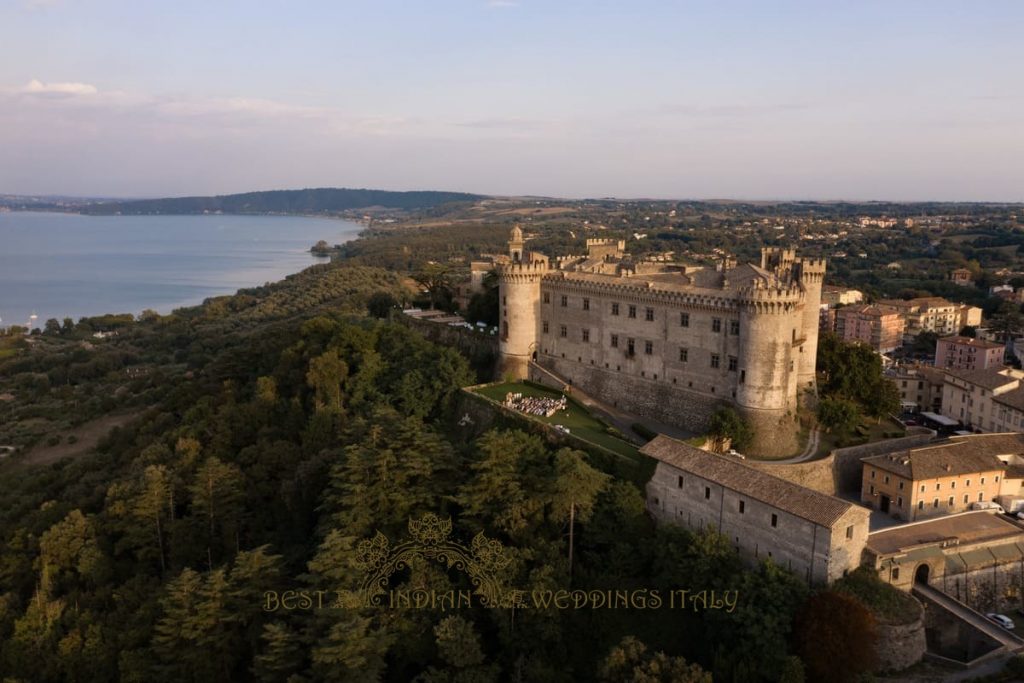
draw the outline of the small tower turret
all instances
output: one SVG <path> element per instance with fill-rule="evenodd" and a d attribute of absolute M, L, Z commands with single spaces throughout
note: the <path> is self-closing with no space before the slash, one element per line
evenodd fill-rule
<path fill-rule="evenodd" d="M 524 260 L 524 248 L 525 242 L 522 229 L 517 223 L 512 230 L 510 235 L 510 239 L 508 243 L 510 257 L 513 263 L 519 262 Z"/>
<path fill-rule="evenodd" d="M 525 252 L 523 232 L 517 224 L 511 232 L 509 243 L 510 262 L 497 264 L 500 315 L 499 340 L 500 361 L 498 369 L 499 377 L 510 374 L 519 380 L 528 377 L 528 365 L 536 349 L 539 334 L 540 316 L 541 280 L 550 268 L 547 257 L 536 252 Z"/>

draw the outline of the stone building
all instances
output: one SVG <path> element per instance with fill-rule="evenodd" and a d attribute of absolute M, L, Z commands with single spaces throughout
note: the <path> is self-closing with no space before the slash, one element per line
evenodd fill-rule
<path fill-rule="evenodd" d="M 973 370 L 1003 367 L 1005 359 L 1005 345 L 963 336 L 952 336 L 939 339 L 936 346 L 935 367 L 940 368 L 948 368 L 962 370 Z"/>
<path fill-rule="evenodd" d="M 681 525 L 694 530 L 712 528 L 732 541 L 740 555 L 753 563 L 767 558 L 815 584 L 832 582 L 860 565 L 868 533 L 870 512 L 865 508 L 768 474 L 731 457 L 708 452 L 661 434 L 640 450 L 655 459 L 658 465 L 647 487 L 647 508 L 657 521 Z"/>
<path fill-rule="evenodd" d="M 540 253 L 526 251 L 521 231 L 513 230 L 508 257 L 499 264 L 501 373 L 548 382 L 551 373 L 616 407 L 696 431 L 703 430 L 717 406 L 732 405 L 752 424 L 756 434 L 753 452 L 784 455 L 798 449 L 796 412 L 800 390 L 814 389 L 819 306 L 825 261 L 797 258 L 793 249 L 763 249 L 760 265 L 742 264 L 726 257 L 714 268 L 635 260 L 625 253 L 622 240 L 588 239 L 586 255 L 562 257 L 552 261 Z"/>
<path fill-rule="evenodd" d="M 861 502 L 879 511 L 909 522 L 967 511 L 973 503 L 992 501 L 1001 494 L 1006 466 L 992 451 L 984 439 L 967 437 L 954 439 L 935 445 L 929 445 L 863 459 Z"/>
<path fill-rule="evenodd" d="M 836 311 L 836 334 L 845 341 L 858 342 L 865 344 L 882 354 L 893 351 L 902 345 L 905 321 L 900 312 L 893 307 L 875 304 L 842 307 Z"/>
<path fill-rule="evenodd" d="M 971 271 L 965 268 L 959 268 L 951 271 L 949 275 L 949 280 L 955 284 L 962 286 L 973 286 L 973 276 Z"/>
<path fill-rule="evenodd" d="M 859 304 L 863 302 L 864 298 L 864 294 L 859 290 L 845 287 L 830 285 L 824 285 L 822 293 L 822 303 L 831 306 Z"/>
<path fill-rule="evenodd" d="M 869 534 L 864 554 L 865 564 L 875 569 L 881 579 L 907 592 L 918 582 L 928 584 L 979 611 L 1011 611 L 1021 607 L 1022 578 L 1024 574 L 1024 529 L 998 515 L 984 511 L 974 511 L 883 529 Z"/>

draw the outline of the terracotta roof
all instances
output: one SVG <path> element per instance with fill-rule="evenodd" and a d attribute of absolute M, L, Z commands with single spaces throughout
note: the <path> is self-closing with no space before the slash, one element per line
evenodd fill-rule
<path fill-rule="evenodd" d="M 956 437 L 937 444 L 881 455 L 863 458 L 862 462 L 907 479 L 917 481 L 953 476 L 1005 470 L 1005 465 L 995 456 L 1024 453 L 1024 434 L 982 434 Z"/>
<path fill-rule="evenodd" d="M 891 306 L 879 304 L 861 304 L 857 305 L 850 305 L 837 309 L 837 316 L 844 317 L 855 314 L 876 317 L 895 315 L 899 315 L 899 310 Z"/>
<path fill-rule="evenodd" d="M 1021 388 L 1012 390 L 1000 395 L 993 397 L 993 402 L 1007 406 L 1016 410 L 1024 412 L 1024 388 Z"/>
<path fill-rule="evenodd" d="M 987 389 L 994 389 L 1019 381 L 1016 377 L 1001 374 L 1001 370 L 992 369 L 962 370 L 946 369 L 946 375 L 951 376 Z"/>
<path fill-rule="evenodd" d="M 981 340 L 974 338 L 956 335 L 948 337 L 945 337 L 938 340 L 940 342 L 944 342 L 984 349 L 1004 348 L 1003 344 Z"/>
<path fill-rule="evenodd" d="M 860 506 L 774 476 L 730 458 L 705 451 L 664 435 L 659 435 L 640 449 L 642 453 L 678 469 L 714 482 L 743 495 L 804 519 L 821 526 L 831 528 L 849 509 L 860 509 L 867 515 L 868 511 Z"/>

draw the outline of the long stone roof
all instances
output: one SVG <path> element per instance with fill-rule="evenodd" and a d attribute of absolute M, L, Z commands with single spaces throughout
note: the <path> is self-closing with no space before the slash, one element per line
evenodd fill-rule
<path fill-rule="evenodd" d="M 951 369 L 944 370 L 947 375 L 981 387 L 987 389 L 995 389 L 1019 381 L 1018 378 L 1008 374 L 1001 374 L 1006 370 L 993 369 L 959 370 Z"/>
<path fill-rule="evenodd" d="M 860 509 L 867 515 L 868 511 L 854 504 L 772 475 L 728 457 L 711 453 L 664 435 L 659 435 L 641 448 L 640 452 L 668 465 L 716 483 L 743 495 L 824 527 L 831 528 L 849 509 Z"/>
<path fill-rule="evenodd" d="M 1024 454 L 1024 434 L 1011 433 L 1007 434 L 984 434 L 954 437 L 940 443 L 861 459 L 864 463 L 905 478 L 916 481 L 1002 470 L 1006 467 L 996 456 L 1001 455 Z"/>

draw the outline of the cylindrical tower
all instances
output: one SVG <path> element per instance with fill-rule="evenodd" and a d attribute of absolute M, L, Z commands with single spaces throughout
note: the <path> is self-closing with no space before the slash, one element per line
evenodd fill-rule
<path fill-rule="evenodd" d="M 525 379 L 528 375 L 528 364 L 536 348 L 540 323 L 540 289 L 541 279 L 548 269 L 547 261 L 502 263 L 497 268 L 499 287 L 500 325 L 499 330 L 500 363 L 498 369 L 499 378 L 511 375 L 518 379 Z"/>
<path fill-rule="evenodd" d="M 799 355 L 798 385 L 802 388 L 814 387 L 816 383 L 816 357 L 818 338 L 821 296 L 826 265 L 825 259 L 800 259 L 798 277 L 805 290 L 805 299 L 802 324 L 804 344 Z"/>
<path fill-rule="evenodd" d="M 739 411 L 753 427 L 756 436 L 751 452 L 760 455 L 786 455 L 795 452 L 798 446 L 795 413 L 794 380 L 796 373 L 794 350 L 794 342 L 802 324 L 801 308 L 802 293 L 796 285 L 784 288 L 767 288 L 753 287 L 740 294 L 740 321 L 744 334 L 740 337 L 738 381 L 735 402 Z"/>

